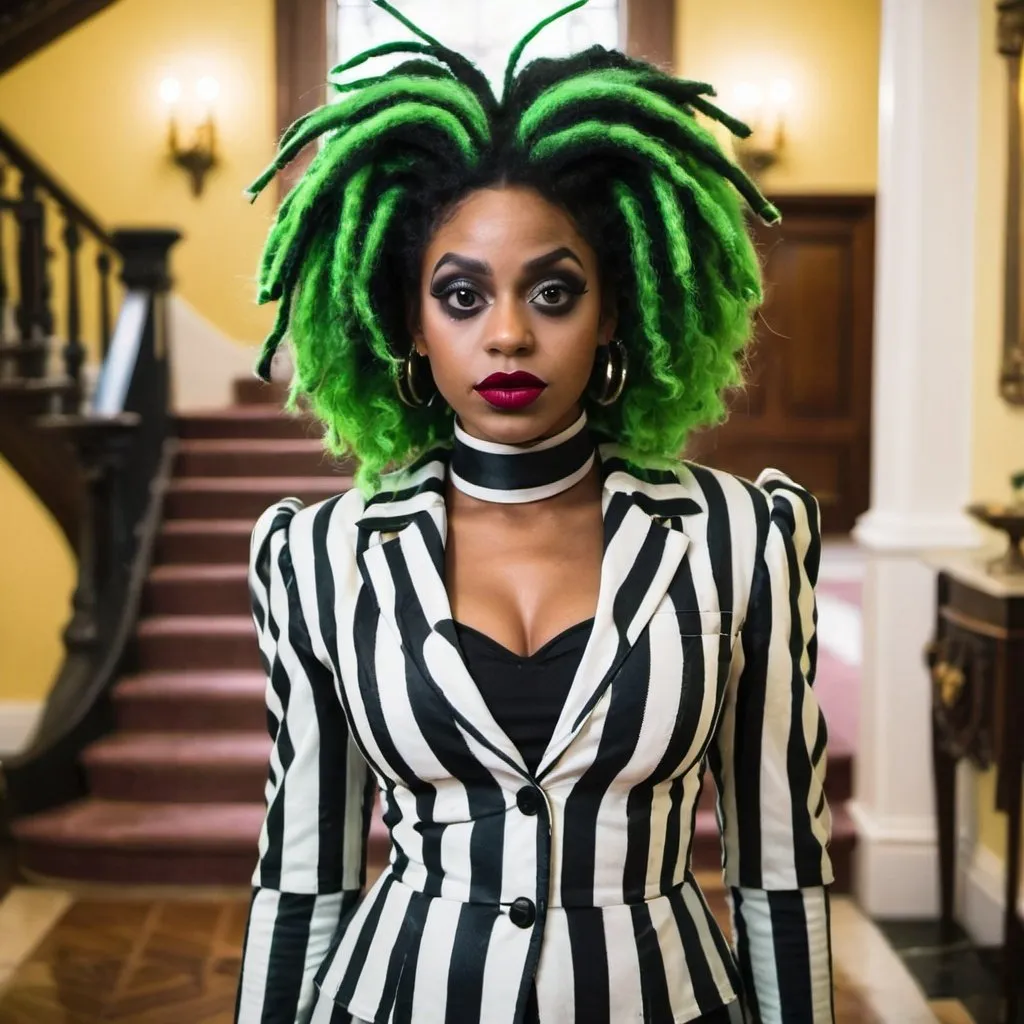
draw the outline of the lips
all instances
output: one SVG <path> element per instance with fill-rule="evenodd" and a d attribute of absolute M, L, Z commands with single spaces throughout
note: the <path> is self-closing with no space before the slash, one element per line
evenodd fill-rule
<path fill-rule="evenodd" d="M 547 386 L 545 382 L 525 371 L 517 371 L 510 373 L 493 373 L 476 385 L 475 390 L 494 408 L 512 410 L 524 408 L 536 400 Z"/>

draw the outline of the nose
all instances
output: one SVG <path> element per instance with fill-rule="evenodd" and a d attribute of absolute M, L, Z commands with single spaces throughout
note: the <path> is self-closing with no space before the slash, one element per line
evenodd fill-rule
<path fill-rule="evenodd" d="M 492 353 L 502 355 L 521 355 L 531 351 L 535 346 L 535 339 L 531 325 L 522 304 L 514 297 L 501 297 L 494 302 L 489 319 L 487 349 Z"/>

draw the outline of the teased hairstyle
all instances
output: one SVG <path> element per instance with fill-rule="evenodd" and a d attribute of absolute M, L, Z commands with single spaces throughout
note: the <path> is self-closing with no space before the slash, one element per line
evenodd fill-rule
<path fill-rule="evenodd" d="M 309 142 L 327 136 L 307 171 L 281 204 L 262 256 L 258 300 L 279 302 L 276 321 L 264 347 L 257 373 L 267 380 L 273 353 L 287 333 L 296 357 L 290 406 L 302 395 L 326 427 L 325 443 L 335 454 L 352 453 L 360 460 L 360 486 L 374 488 L 385 465 L 405 463 L 451 433 L 452 413 L 443 402 L 413 409 L 401 404 L 394 384 L 411 345 L 406 313 L 418 293 L 421 255 L 433 232 L 460 199 L 476 188 L 502 184 L 531 187 L 567 211 L 599 258 L 603 295 L 611 294 L 618 316 L 618 335 L 628 351 L 630 374 L 623 396 L 611 407 L 587 406 L 592 427 L 642 457 L 678 457 L 691 430 L 722 418 L 722 390 L 741 381 L 740 360 L 761 295 L 760 266 L 746 230 L 741 197 L 767 222 L 779 215 L 694 116 L 698 111 L 743 137 L 750 131 L 707 101 L 711 86 L 671 77 L 652 66 L 598 45 L 563 59 L 536 59 L 515 73 L 523 48 L 546 24 L 588 2 L 578 0 L 538 24 L 512 49 L 500 103 L 479 68 L 418 28 L 384 0 L 374 0 L 423 40 L 386 43 L 360 54 L 330 72 L 340 99 L 301 118 L 285 132 L 275 161 L 249 189 L 254 198 Z M 337 77 L 378 55 L 414 54 L 384 75 L 343 82 Z"/>

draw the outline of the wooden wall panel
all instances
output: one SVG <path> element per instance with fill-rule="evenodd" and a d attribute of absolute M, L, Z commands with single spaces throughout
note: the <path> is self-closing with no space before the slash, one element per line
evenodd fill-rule
<path fill-rule="evenodd" d="M 844 316 L 849 283 L 849 275 L 845 248 L 840 244 L 830 244 L 808 240 L 805 244 L 776 249 L 777 254 L 790 257 L 777 262 L 792 264 L 784 269 L 769 267 L 769 273 L 781 280 L 793 280 L 793 291 L 776 289 L 770 297 L 766 318 L 779 334 L 765 343 L 786 346 L 785 357 L 781 362 L 783 374 L 781 399 L 782 409 L 802 418 L 824 418 L 849 412 L 848 393 L 845 384 L 849 377 L 848 317 Z M 822 345 L 823 338 L 838 339 L 838 344 Z"/>
<path fill-rule="evenodd" d="M 670 73 L 674 72 L 675 58 L 674 50 L 675 44 L 676 0 L 620 0 L 625 6 L 626 41 L 624 50 L 631 56 L 638 57 Z"/>
<path fill-rule="evenodd" d="M 275 0 L 275 49 L 277 84 L 276 120 L 278 138 L 297 119 L 324 103 L 326 99 L 326 78 L 329 67 L 328 10 L 327 0 Z M 315 152 L 314 146 L 309 145 L 302 154 L 277 176 L 279 196 L 283 197 L 300 178 Z"/>
<path fill-rule="evenodd" d="M 766 465 L 779 468 L 815 492 L 822 507 L 823 527 L 830 533 L 847 532 L 869 504 L 874 241 L 874 199 L 869 196 L 787 196 L 774 199 L 783 212 L 783 224 L 775 229 L 758 225 L 753 229 L 764 261 L 766 300 L 760 315 L 745 390 L 729 397 L 730 418 L 724 425 L 693 438 L 687 452 L 688 457 L 752 478 Z"/>

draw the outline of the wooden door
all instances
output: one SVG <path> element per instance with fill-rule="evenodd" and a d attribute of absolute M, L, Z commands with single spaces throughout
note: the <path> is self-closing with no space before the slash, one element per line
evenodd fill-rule
<path fill-rule="evenodd" d="M 764 264 L 766 301 L 760 313 L 751 354 L 747 388 L 730 396 L 730 417 L 723 425 L 692 437 L 686 457 L 752 479 L 766 466 L 778 468 L 811 490 L 820 502 L 825 533 L 848 532 L 869 503 L 874 246 L 874 198 L 869 196 L 784 196 L 773 199 L 784 215 L 780 227 L 755 226 L 755 236 Z"/>

